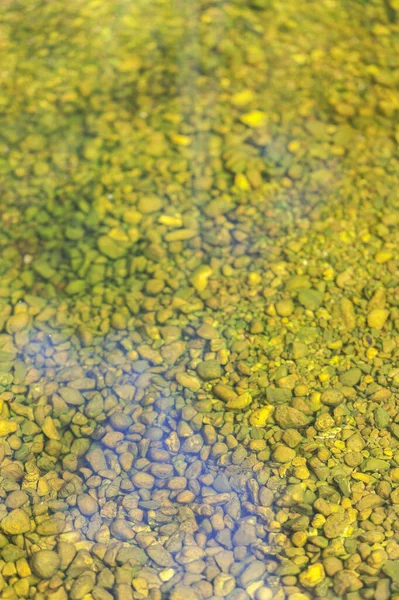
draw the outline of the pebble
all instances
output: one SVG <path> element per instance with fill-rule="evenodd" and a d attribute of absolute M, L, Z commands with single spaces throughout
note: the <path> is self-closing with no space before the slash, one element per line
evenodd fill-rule
<path fill-rule="evenodd" d="M 317 290 L 311 289 L 304 289 L 299 291 L 298 295 L 298 299 L 300 303 L 308 310 L 315 311 L 320 308 L 323 301 L 323 293 Z"/>
<path fill-rule="evenodd" d="M 171 567 L 175 565 L 175 562 L 170 552 L 169 552 L 160 544 L 151 544 L 146 550 L 147 553 L 150 559 L 158 565 L 162 567 Z"/>
<path fill-rule="evenodd" d="M 23 490 L 16 490 L 8 494 L 4 504 L 10 509 L 17 509 L 21 507 L 29 501 L 29 497 L 27 493 Z"/>
<path fill-rule="evenodd" d="M 254 581 L 261 580 L 266 570 L 266 565 L 262 561 L 256 560 L 249 564 L 244 570 L 241 574 L 239 578 L 239 584 L 245 589 L 248 585 Z"/>
<path fill-rule="evenodd" d="M 63 532 L 65 528 L 65 521 L 62 519 L 54 516 L 42 521 L 37 525 L 36 530 L 36 534 L 44 536 L 51 536 L 56 535 Z"/>
<path fill-rule="evenodd" d="M 279 426 L 284 429 L 297 428 L 306 427 L 309 423 L 309 418 L 300 411 L 292 407 L 284 405 L 280 405 L 276 407 L 274 414 L 274 419 Z"/>
<path fill-rule="evenodd" d="M 208 360 L 200 362 L 197 366 L 197 374 L 202 380 L 207 381 L 220 378 L 223 373 L 222 368 L 218 361 L 214 360 Z"/>
<path fill-rule="evenodd" d="M 381 330 L 384 326 L 388 318 L 390 313 L 387 309 L 373 309 L 367 316 L 367 322 L 369 327 L 377 330 Z"/>
<path fill-rule="evenodd" d="M 133 424 L 133 420 L 130 416 L 120 412 L 116 412 L 111 416 L 109 420 L 110 424 L 116 431 L 121 432 L 126 431 Z"/>
<path fill-rule="evenodd" d="M 200 598 L 197 594 L 191 587 L 183 585 L 177 585 L 171 592 L 169 598 L 171 600 L 200 600 Z"/>
<path fill-rule="evenodd" d="M 80 575 L 77 580 L 75 580 L 71 588 L 70 593 L 70 600 L 81 600 L 89 594 L 91 593 L 94 587 L 96 579 L 96 574 L 93 572 L 88 572 Z"/>
<path fill-rule="evenodd" d="M 232 387 L 220 383 L 213 386 L 212 390 L 215 396 L 221 400 L 225 402 L 230 402 L 234 401 L 237 397 L 237 394 Z"/>
<path fill-rule="evenodd" d="M 111 525 L 111 533 L 116 539 L 124 541 L 130 540 L 135 536 L 129 524 L 126 520 L 122 519 L 115 519 Z"/>
<path fill-rule="evenodd" d="M 176 374 L 176 379 L 179 384 L 185 388 L 187 388 L 193 391 L 197 391 L 201 388 L 201 384 L 197 377 L 191 375 L 186 373 L 180 372 Z"/>
<path fill-rule="evenodd" d="M 336 538 L 342 536 L 347 530 L 351 523 L 351 522 L 347 516 L 344 512 L 338 512 L 327 517 L 324 526 L 324 532 L 325 536 L 329 539 Z"/>
<path fill-rule="evenodd" d="M 299 575 L 299 579 L 301 583 L 304 587 L 311 588 L 315 587 L 321 583 L 325 578 L 325 573 L 323 565 L 320 563 L 316 563 L 311 565 Z"/>
<path fill-rule="evenodd" d="M 91 516 L 97 513 L 99 509 L 98 501 L 88 494 L 79 494 L 77 497 L 77 505 L 81 513 L 86 516 Z"/>
<path fill-rule="evenodd" d="M 155 477 L 148 473 L 142 472 L 138 472 L 133 474 L 132 481 L 135 486 L 140 489 L 145 489 L 150 490 L 154 487 L 155 481 Z"/>
<path fill-rule="evenodd" d="M 116 240 L 106 235 L 98 237 L 98 248 L 101 253 L 105 256 L 113 260 L 119 259 L 123 257 L 127 252 L 127 248 Z"/>
<path fill-rule="evenodd" d="M 28 326 L 29 322 L 29 317 L 28 313 L 19 313 L 12 316 L 7 319 L 6 326 L 6 331 L 11 334 L 17 333 L 23 330 Z"/>
<path fill-rule="evenodd" d="M 95 473 L 106 470 L 108 467 L 103 451 L 99 447 L 94 448 L 87 453 L 85 458 Z"/>
<path fill-rule="evenodd" d="M 137 207 L 140 213 L 145 214 L 149 214 L 160 211 L 164 202 L 161 197 L 150 195 L 152 196 L 142 196 L 140 199 Z"/>
<path fill-rule="evenodd" d="M 32 555 L 31 562 L 31 566 L 34 573 L 41 579 L 51 579 L 57 572 L 60 567 L 61 563 L 60 558 L 56 552 L 51 550 L 40 550 Z"/>
<path fill-rule="evenodd" d="M 18 429 L 18 425 L 16 422 L 12 421 L 8 421 L 0 420 L 0 437 L 4 437 L 16 432 Z"/>
<path fill-rule="evenodd" d="M 249 392 L 245 392 L 234 398 L 226 403 L 226 408 L 230 410 L 243 410 L 250 406 L 252 403 L 252 397 Z"/>
<path fill-rule="evenodd" d="M 273 455 L 273 459 L 277 462 L 281 463 L 285 463 L 290 462 L 295 458 L 296 454 L 295 450 L 287 446 L 281 445 L 279 445 L 274 451 Z"/>
<path fill-rule="evenodd" d="M 258 409 L 254 410 L 250 415 L 249 420 L 250 425 L 257 427 L 265 427 L 270 418 L 274 411 L 274 407 L 268 405 Z"/>
<path fill-rule="evenodd" d="M 53 420 L 50 416 L 46 416 L 44 420 L 42 427 L 42 430 L 45 435 L 50 439 L 55 440 L 59 440 L 62 438 L 57 430 Z"/>
<path fill-rule="evenodd" d="M 7 535 L 17 535 L 27 533 L 31 530 L 31 523 L 30 519 L 28 515 L 22 508 L 17 508 L 12 511 L 0 521 L 0 526 L 3 532 Z"/>
<path fill-rule="evenodd" d="M 59 394 L 67 404 L 74 406 L 79 406 L 84 404 L 85 400 L 81 393 L 77 390 L 68 387 L 64 387 L 59 390 Z"/>
<path fill-rule="evenodd" d="M 234 545 L 239 546 L 248 546 L 256 541 L 256 529 L 254 525 L 248 522 L 243 522 L 238 528 L 233 537 L 233 541 Z"/>
<path fill-rule="evenodd" d="M 340 375 L 340 381 L 343 385 L 348 386 L 353 386 L 357 384 L 360 380 L 362 376 L 362 372 L 359 368 L 355 367 L 351 369 Z"/>

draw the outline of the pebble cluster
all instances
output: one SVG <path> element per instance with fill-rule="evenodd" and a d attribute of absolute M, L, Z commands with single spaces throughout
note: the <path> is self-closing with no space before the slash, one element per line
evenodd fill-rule
<path fill-rule="evenodd" d="M 0 598 L 43 600 L 399 600 L 399 127 L 399 3 L 395 0 L 326 0 L 322 3 L 268 0 L 202 0 L 198 2 L 126 0 L 5 0 L 0 7 L 1 87 L 0 114 Z"/>

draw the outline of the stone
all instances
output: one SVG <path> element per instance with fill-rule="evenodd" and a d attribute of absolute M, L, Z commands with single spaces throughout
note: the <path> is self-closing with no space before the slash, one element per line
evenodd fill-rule
<path fill-rule="evenodd" d="M 41 579 L 49 579 L 53 577 L 57 572 L 60 567 L 61 560 L 57 553 L 53 551 L 49 550 L 40 550 L 34 554 L 31 559 L 31 566 L 34 573 Z"/>
<path fill-rule="evenodd" d="M 80 512 L 85 516 L 91 516 L 98 512 L 99 508 L 97 500 L 88 494 L 79 494 L 77 497 L 77 505 Z"/>
<path fill-rule="evenodd" d="M 28 515 L 23 509 L 18 508 L 11 511 L 6 517 L 2 519 L 0 523 L 0 527 L 6 535 L 17 535 L 27 533 L 31 530 L 31 523 L 30 519 Z"/>

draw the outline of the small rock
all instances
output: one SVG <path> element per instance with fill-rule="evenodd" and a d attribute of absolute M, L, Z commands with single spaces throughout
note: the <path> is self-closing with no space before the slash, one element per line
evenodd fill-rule
<path fill-rule="evenodd" d="M 8 495 L 5 501 L 6 508 L 15 509 L 19 508 L 28 502 L 29 498 L 28 494 L 23 490 L 15 490 Z"/>
<path fill-rule="evenodd" d="M 281 406 L 277 406 L 274 414 L 274 418 L 277 424 L 283 429 L 296 428 L 306 427 L 309 423 L 310 419 L 300 411 L 292 407 L 284 405 L 279 405 Z"/>
<path fill-rule="evenodd" d="M 131 528 L 130 523 L 123 519 L 116 519 L 112 522 L 110 530 L 112 535 L 117 539 L 124 541 L 130 540 L 135 536 Z"/>
<path fill-rule="evenodd" d="M 323 300 L 323 293 L 317 290 L 311 289 L 304 289 L 299 291 L 298 296 L 298 300 L 302 306 L 308 310 L 314 311 L 318 309 L 321 305 Z"/>
<path fill-rule="evenodd" d="M 40 550 L 34 554 L 31 559 L 31 564 L 33 572 L 41 579 L 49 579 L 53 577 L 57 572 L 60 566 L 61 561 L 60 558 L 56 552 L 49 550 Z"/>
<path fill-rule="evenodd" d="M 255 525 L 248 522 L 242 522 L 239 526 L 233 537 L 233 542 L 235 546 L 246 546 L 251 544 L 256 541 L 256 530 Z"/>
<path fill-rule="evenodd" d="M 170 552 L 164 548 L 160 543 L 154 543 L 149 546 L 146 551 L 150 559 L 158 565 L 162 567 L 171 567 L 175 565 L 175 562 Z"/>
<path fill-rule="evenodd" d="M 279 445 L 274 451 L 273 455 L 273 459 L 277 462 L 282 463 L 287 463 L 291 461 L 295 458 L 296 454 L 295 450 L 287 446 L 283 445 Z"/>
<path fill-rule="evenodd" d="M 9 420 L 0 420 L 0 437 L 4 437 L 12 433 L 15 433 L 18 429 L 18 425 L 16 422 Z"/>
<path fill-rule="evenodd" d="M 98 512 L 99 508 L 97 500 L 88 494 L 79 494 L 77 498 L 77 505 L 80 512 L 85 516 L 91 516 Z"/>
<path fill-rule="evenodd" d="M 244 570 L 241 574 L 239 578 L 239 582 L 242 587 L 245 588 L 252 582 L 257 580 L 261 580 L 266 570 L 266 565 L 262 561 L 256 560 L 249 564 Z"/>
<path fill-rule="evenodd" d="M 64 520 L 60 518 L 56 517 L 52 517 L 39 523 L 36 528 L 36 534 L 44 536 L 51 536 L 59 534 L 63 532 L 66 524 Z"/>
<path fill-rule="evenodd" d="M 300 582 L 304 587 L 311 588 L 315 587 L 322 582 L 325 578 L 324 566 L 320 563 L 316 563 L 311 565 L 301 573 L 300 572 L 299 578 Z"/>
<path fill-rule="evenodd" d="M 46 416 L 43 423 L 42 428 L 43 433 L 50 439 L 53 440 L 60 440 L 61 438 L 56 428 L 53 420 L 50 416 Z"/>
<path fill-rule="evenodd" d="M 155 477 L 149 473 L 143 472 L 136 472 L 132 477 L 132 481 L 135 486 L 140 489 L 147 489 L 149 490 L 153 488 L 155 483 Z"/>
<path fill-rule="evenodd" d="M 0 522 L 0 526 L 3 532 L 7 535 L 17 535 L 26 533 L 31 530 L 31 524 L 30 519 L 27 513 L 23 509 L 18 508 L 18 509 L 13 510 Z"/>
<path fill-rule="evenodd" d="M 110 416 L 109 422 L 111 426 L 118 432 L 122 432 L 128 429 L 133 423 L 132 417 L 121 412 L 117 412 Z"/>
<path fill-rule="evenodd" d="M 357 384 L 360 380 L 362 375 L 362 371 L 359 368 L 355 367 L 356 368 L 352 368 L 345 372 L 341 374 L 339 378 L 342 385 L 351 387 Z"/>
<path fill-rule="evenodd" d="M 79 406 L 85 403 L 85 400 L 82 394 L 77 390 L 67 387 L 62 387 L 58 392 L 59 394 L 67 404 L 74 406 Z"/>
<path fill-rule="evenodd" d="M 184 372 L 180 372 L 176 374 L 176 379 L 178 383 L 184 387 L 189 389 L 193 391 L 197 391 L 201 388 L 201 384 L 197 377 L 196 377 Z"/>
<path fill-rule="evenodd" d="M 390 313 L 387 309 L 377 309 L 379 308 L 373 310 L 368 314 L 367 318 L 367 322 L 369 327 L 377 330 L 381 330 L 384 326 L 388 318 Z"/>
<path fill-rule="evenodd" d="M 202 380 L 207 381 L 219 378 L 222 376 L 223 372 L 222 368 L 219 362 L 215 360 L 207 360 L 203 361 L 197 365 L 197 374 Z"/>

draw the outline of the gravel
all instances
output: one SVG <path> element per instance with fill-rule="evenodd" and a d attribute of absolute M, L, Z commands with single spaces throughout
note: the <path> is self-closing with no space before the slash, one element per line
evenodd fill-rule
<path fill-rule="evenodd" d="M 303 600 L 315 598 L 355 600 L 395 600 L 399 594 L 399 543 L 397 517 L 399 502 L 398 335 L 399 323 L 398 202 L 397 1 L 352 2 L 305 3 L 252 0 L 247 3 L 200 2 L 198 6 L 158 3 L 93 0 L 36 6 L 33 19 L 24 18 L 33 8 L 25 1 L 3 3 L 0 40 L 8 55 L 2 68 L 0 169 L 3 181 L 0 214 L 0 596 L 41 600 Z"/>

